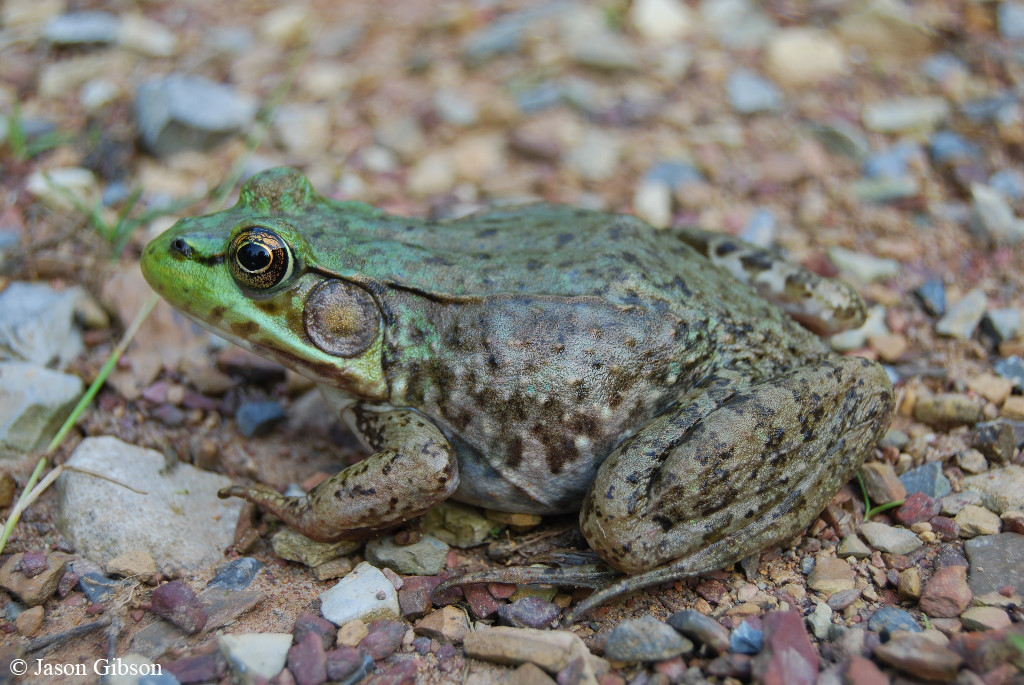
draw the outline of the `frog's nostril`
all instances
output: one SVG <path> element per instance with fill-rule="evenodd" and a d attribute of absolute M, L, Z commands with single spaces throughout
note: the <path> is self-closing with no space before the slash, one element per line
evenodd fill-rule
<path fill-rule="evenodd" d="M 170 247 L 172 251 L 180 253 L 184 258 L 190 258 L 193 252 L 193 248 L 189 245 L 185 239 L 181 238 L 176 238 L 171 242 Z"/>

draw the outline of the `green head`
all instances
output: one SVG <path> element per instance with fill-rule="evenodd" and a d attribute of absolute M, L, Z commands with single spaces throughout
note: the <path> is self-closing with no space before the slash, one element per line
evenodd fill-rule
<path fill-rule="evenodd" d="M 322 232 L 328 217 L 337 215 L 337 205 L 318 196 L 300 171 L 280 167 L 257 174 L 244 185 L 236 207 L 207 216 L 183 219 L 144 248 L 141 267 L 147 282 L 174 307 L 210 330 L 256 353 L 275 360 L 317 381 L 338 387 L 355 396 L 376 400 L 387 399 L 388 391 L 382 367 L 383 331 L 379 305 L 365 283 L 330 268 L 303 235 L 312 225 Z"/>

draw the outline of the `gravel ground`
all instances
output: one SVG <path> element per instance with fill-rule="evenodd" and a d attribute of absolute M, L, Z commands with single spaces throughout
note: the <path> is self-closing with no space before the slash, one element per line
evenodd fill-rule
<path fill-rule="evenodd" d="M 804 683 L 1021 682 L 1024 665 L 1024 394 L 1021 256 L 1024 203 L 1024 3 L 959 1 L 729 0 L 381 2 L 83 2 L 7 0 L 0 12 L 0 502 L 8 510 L 50 437 L 110 354 L 149 292 L 137 268 L 142 246 L 177 219 L 232 204 L 239 180 L 274 165 L 297 166 L 324 196 L 365 201 L 397 214 L 451 218 L 497 204 L 544 200 L 639 215 L 657 227 L 688 224 L 737 235 L 855 285 L 872 309 L 867 325 L 831 339 L 836 351 L 879 359 L 896 383 L 898 416 L 861 473 L 872 506 L 903 504 L 868 512 L 858 482 L 849 483 L 801 537 L 739 565 L 644 592 L 597 609 L 568 630 L 552 630 L 565 609 L 587 594 L 532 585 L 477 585 L 440 595 L 432 589 L 452 573 L 539 560 L 554 551 L 587 549 L 571 518 L 512 517 L 457 506 L 443 507 L 387 539 L 363 545 L 317 546 L 212 495 L 227 481 L 307 488 L 363 454 L 300 377 L 211 338 L 160 304 L 52 462 L 100 471 L 146 494 L 70 472 L 25 513 L 0 558 L 0 663 L 28 659 L 26 682 L 92 682 L 97 658 L 163 669 L 162 679 L 127 677 L 120 683 L 270 682 L 664 683 L 738 682 Z"/>

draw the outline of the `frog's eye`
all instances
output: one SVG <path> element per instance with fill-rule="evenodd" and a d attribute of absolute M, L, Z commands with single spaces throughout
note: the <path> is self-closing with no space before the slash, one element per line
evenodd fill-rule
<path fill-rule="evenodd" d="M 255 290 L 267 290 L 282 282 L 291 275 L 293 268 L 293 259 L 289 246 L 280 236 L 268 229 L 260 227 L 253 227 L 241 231 L 233 240 L 229 250 L 231 270 L 236 280 L 245 287 Z"/>

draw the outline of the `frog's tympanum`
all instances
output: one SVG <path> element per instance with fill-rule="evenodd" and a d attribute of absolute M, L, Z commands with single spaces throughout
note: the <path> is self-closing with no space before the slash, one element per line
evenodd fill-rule
<path fill-rule="evenodd" d="M 146 247 L 141 266 L 150 285 L 176 308 L 221 336 L 309 376 L 373 454 L 324 481 L 304 497 L 287 497 L 263 487 L 232 487 L 221 494 L 246 498 L 313 539 L 328 541 L 372 536 L 417 516 L 448 498 L 496 510 L 548 514 L 579 511 L 581 530 L 596 553 L 628 577 L 591 597 L 578 611 L 619 593 L 717 568 L 791 538 L 808 525 L 856 470 L 890 421 L 894 402 L 891 382 L 877 362 L 836 355 L 815 335 L 858 326 L 865 306 L 849 286 L 811 273 L 731 237 L 690 229 L 655 229 L 634 217 L 547 204 L 498 209 L 447 222 L 396 217 L 361 203 L 325 200 L 298 171 L 280 168 L 260 173 L 245 184 L 235 208 L 180 222 Z"/>

